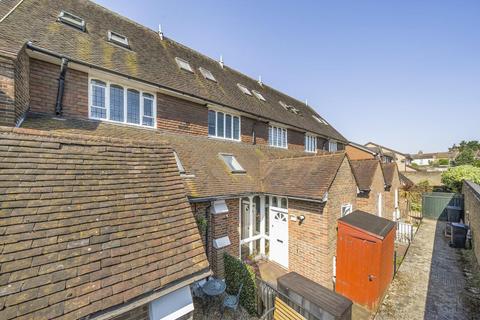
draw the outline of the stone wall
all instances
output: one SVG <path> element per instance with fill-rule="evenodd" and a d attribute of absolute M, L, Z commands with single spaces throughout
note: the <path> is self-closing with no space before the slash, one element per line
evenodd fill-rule
<path fill-rule="evenodd" d="M 472 240 L 476 258 L 478 263 L 480 260 L 480 185 L 469 182 L 464 182 L 462 190 L 464 197 L 464 202 L 465 222 L 470 226 L 472 234 Z"/>
<path fill-rule="evenodd" d="M 402 172 L 404 175 L 414 183 L 417 184 L 420 182 L 427 180 L 430 184 L 432 186 L 441 186 L 443 185 L 441 181 L 441 172 L 428 172 L 422 171 L 410 172 L 406 171 L 408 172 Z"/>

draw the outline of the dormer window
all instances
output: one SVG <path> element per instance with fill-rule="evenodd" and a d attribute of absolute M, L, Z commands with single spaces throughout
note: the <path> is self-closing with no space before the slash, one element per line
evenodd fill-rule
<path fill-rule="evenodd" d="M 266 100 L 263 95 L 259 92 L 255 90 L 252 90 L 253 94 L 260 100 L 262 101 L 266 101 Z"/>
<path fill-rule="evenodd" d="M 86 28 L 86 24 L 84 19 L 75 15 L 65 11 L 61 11 L 60 15 L 58 17 L 58 21 L 59 21 L 66 24 L 76 28 L 84 32 Z"/>
<path fill-rule="evenodd" d="M 189 62 L 183 59 L 176 57 L 175 60 L 179 68 L 190 72 L 193 73 L 193 70 L 190 65 Z"/>
<path fill-rule="evenodd" d="M 237 85 L 242 92 L 247 95 L 251 96 L 252 94 L 249 89 L 245 86 L 241 84 L 238 83 Z"/>
<path fill-rule="evenodd" d="M 128 38 L 125 36 L 118 33 L 112 31 L 108 31 L 108 41 L 120 45 L 124 47 L 129 47 L 129 45 Z"/>
<path fill-rule="evenodd" d="M 240 164 L 234 156 L 230 154 L 220 154 L 220 156 L 222 159 L 224 161 L 231 171 L 231 173 L 243 173 L 247 172 L 245 170 Z"/>
<path fill-rule="evenodd" d="M 202 74 L 206 79 L 216 82 L 216 80 L 212 73 L 208 70 L 204 68 L 200 67 L 199 69 Z"/>

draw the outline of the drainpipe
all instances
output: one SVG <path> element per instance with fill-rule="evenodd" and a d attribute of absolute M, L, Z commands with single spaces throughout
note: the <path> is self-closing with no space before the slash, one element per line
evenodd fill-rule
<path fill-rule="evenodd" d="M 58 80 L 58 86 L 55 110 L 57 116 L 61 116 L 62 114 L 63 108 L 62 104 L 64 93 L 65 83 L 65 79 L 68 66 L 68 59 L 64 58 L 62 58 L 60 73 Z"/>
<path fill-rule="evenodd" d="M 210 201 L 209 204 L 206 208 L 205 211 L 205 218 L 207 222 L 205 230 L 205 240 L 206 238 L 205 244 L 205 246 L 207 258 L 208 262 L 210 257 L 209 254 L 209 224 L 210 226 L 209 215 L 211 206 L 212 206 Z"/>

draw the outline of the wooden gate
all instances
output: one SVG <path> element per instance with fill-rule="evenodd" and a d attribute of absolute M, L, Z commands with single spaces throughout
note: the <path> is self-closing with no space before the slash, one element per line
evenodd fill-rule
<path fill-rule="evenodd" d="M 424 218 L 439 220 L 447 220 L 447 214 L 446 209 L 448 206 L 457 207 L 463 210 L 463 197 L 461 194 L 440 192 L 433 192 L 431 193 L 424 193 L 422 197 L 422 214 Z"/>

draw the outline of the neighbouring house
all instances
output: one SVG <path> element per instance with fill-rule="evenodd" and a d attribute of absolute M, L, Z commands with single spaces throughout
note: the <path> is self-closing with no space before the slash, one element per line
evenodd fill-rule
<path fill-rule="evenodd" d="M 412 160 L 412 164 L 422 167 L 428 167 L 427 171 L 443 171 L 447 170 L 451 163 L 455 160 L 455 156 L 456 156 L 455 152 L 446 152 L 424 153 L 420 151 L 416 154 L 411 155 Z"/>
<path fill-rule="evenodd" d="M 378 159 L 371 159 L 369 160 L 351 160 L 350 162 L 358 185 L 359 191 L 357 199 L 357 208 L 360 210 L 378 215 L 378 216 L 393 220 L 394 216 L 386 210 L 387 206 L 387 201 L 386 196 L 388 192 L 386 190 L 388 186 L 387 186 L 381 163 Z"/>
<path fill-rule="evenodd" d="M 406 199 L 400 197 L 400 191 L 403 186 L 398 168 L 396 163 L 382 163 L 382 167 L 384 175 L 385 181 L 385 209 L 386 213 L 385 217 L 394 217 L 393 221 L 394 220 L 398 220 L 402 218 L 407 218 L 408 213 L 407 210 L 407 203 Z"/>
<path fill-rule="evenodd" d="M 72 135 L 83 137 L 75 146 L 60 148 L 61 152 L 86 148 L 106 157 L 94 171 L 74 180 L 94 179 L 92 183 L 108 188 L 98 193 L 89 193 L 89 197 L 98 197 L 101 215 L 116 206 L 107 192 L 119 190 L 115 195 L 128 204 L 142 202 L 147 214 L 156 214 L 157 207 L 149 202 L 151 196 L 184 212 L 187 230 L 178 228 L 167 231 L 181 237 L 173 244 L 168 242 L 167 247 L 180 255 L 168 258 L 171 270 L 184 269 L 182 258 L 193 265 L 188 270 L 208 267 L 205 260 L 189 258 L 173 246 L 188 245 L 198 231 L 189 224 L 194 216 L 211 269 L 219 277 L 223 276 L 223 252 L 250 260 L 265 258 L 331 288 L 335 275 L 336 228 L 338 219 L 356 209 L 358 185 L 345 152 L 348 141 L 329 123 L 309 106 L 229 67 L 222 61 L 216 61 L 178 43 L 162 34 L 139 25 L 90 1 L 80 0 L 44 1 L 24 0 L 0 2 L 0 13 L 6 13 L 0 20 L 0 85 L 0 121 L 2 125 L 32 130 L 42 136 L 48 133 L 55 136 Z M 74 310 L 92 308 L 90 315 L 109 311 L 110 307 L 93 299 L 88 305 L 80 303 L 68 309 L 72 318 L 79 318 Z M 81 153 L 64 161 L 69 179 L 81 173 L 81 166 L 70 168 L 70 161 L 83 162 Z M 127 180 L 118 180 L 115 189 L 99 180 L 110 171 L 114 177 L 125 175 Z M 38 305 L 24 305 L 21 312 L 35 312 L 52 306 L 42 298 Z M 23 191 L 24 184 L 15 171 L 22 168 L 9 168 L 11 184 Z M 127 140 L 104 148 L 82 146 L 96 140 L 102 141 Z M 42 167 L 51 177 L 62 165 Z M 156 162 L 155 150 L 160 150 L 168 165 Z M 136 284 L 139 279 L 127 284 L 117 276 L 119 289 Z M 63 217 L 52 211 L 59 228 L 63 228 Z M 37 151 L 51 153 L 49 144 L 40 144 Z M 120 231 L 128 245 L 136 237 Z M 163 290 L 168 281 L 161 279 L 154 291 Z M 151 226 L 162 221 L 158 220 L 142 220 L 141 224 Z M 167 218 L 167 226 L 175 226 L 176 215 Z M 136 216 L 127 221 L 126 229 L 141 216 Z M 52 191 L 55 195 L 45 195 L 43 200 L 65 194 Z M 130 191 L 129 179 L 140 184 Z M 119 156 L 125 167 L 112 164 Z M 68 287 L 58 289 L 60 295 L 68 293 Z M 148 189 L 150 183 L 158 184 L 154 192 Z M 141 295 L 145 294 L 142 287 L 132 291 Z M 30 143 L 24 143 L 27 160 Z M 21 252 L 11 259 L 24 259 Z M 134 268 L 132 272 L 139 277 L 141 271 Z M 28 199 L 20 200 L 19 204 L 28 205 Z M 83 234 L 90 242 L 93 235 Z M 72 249 L 68 254 L 76 255 L 78 251 Z M 172 160 L 175 165 L 175 175 L 171 168 Z M 145 164 L 133 160 L 141 157 Z M 35 267 L 24 267 L 34 273 Z M 57 205 L 55 198 L 49 208 Z M 39 214 L 34 219 L 46 219 Z M 121 242 L 118 251 L 124 252 Z M 17 147 L 3 147 L 9 151 Z M 167 236 L 160 232 L 157 237 Z"/>
<path fill-rule="evenodd" d="M 172 149 L 167 143 L 126 140 L 25 129 L 0 127 L 0 209 L 1 219 L 0 319 L 145 319 L 158 319 L 166 317 L 190 317 L 193 309 L 189 285 L 211 274 L 201 239 L 176 163 Z"/>
<path fill-rule="evenodd" d="M 349 142 L 347 146 L 346 144 L 345 150 L 350 160 L 357 160 L 376 159 L 380 159 L 380 157 L 378 153 L 360 144 L 355 143 L 353 142 Z"/>
<path fill-rule="evenodd" d="M 399 172 L 417 171 L 411 167 L 411 163 L 412 159 L 411 159 L 410 155 L 406 154 L 384 146 L 372 142 L 368 142 L 364 146 L 375 152 L 378 154 L 379 158 L 382 162 L 387 163 L 395 162 L 397 164 Z"/>

